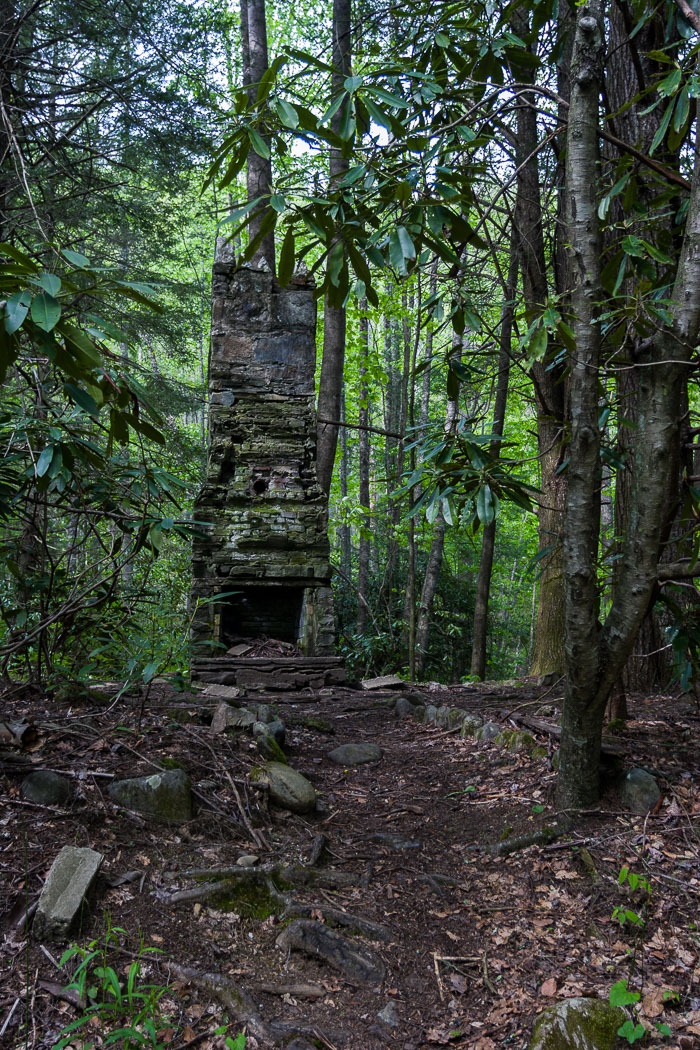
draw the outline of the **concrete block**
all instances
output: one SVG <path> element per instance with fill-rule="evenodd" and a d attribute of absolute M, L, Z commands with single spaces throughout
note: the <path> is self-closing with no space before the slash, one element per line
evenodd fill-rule
<path fill-rule="evenodd" d="M 33 925 L 33 934 L 36 939 L 58 941 L 67 939 L 71 927 L 79 915 L 104 857 L 93 849 L 64 846 L 54 861 L 43 887 Z"/>

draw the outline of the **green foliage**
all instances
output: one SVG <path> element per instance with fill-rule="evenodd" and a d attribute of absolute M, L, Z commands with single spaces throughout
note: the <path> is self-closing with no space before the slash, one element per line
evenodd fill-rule
<path fill-rule="evenodd" d="M 161 1001 L 168 990 L 168 986 L 144 980 L 144 964 L 149 962 L 151 957 L 162 954 L 159 949 L 145 946 L 141 937 L 137 955 L 128 967 L 125 984 L 121 979 L 111 957 L 120 948 L 120 936 L 125 936 L 125 931 L 108 923 L 104 936 L 91 942 L 84 948 L 74 944 L 64 952 L 59 963 L 62 967 L 73 958 L 78 958 L 79 962 L 68 988 L 77 992 L 82 1002 L 88 1003 L 80 1017 L 65 1027 L 52 1050 L 63 1050 L 72 1042 L 79 1031 L 85 1049 L 98 1045 L 117 1045 L 123 1050 L 162 1050 L 163 1044 L 158 1034 L 165 1026 L 166 1020 L 161 1011 Z"/>

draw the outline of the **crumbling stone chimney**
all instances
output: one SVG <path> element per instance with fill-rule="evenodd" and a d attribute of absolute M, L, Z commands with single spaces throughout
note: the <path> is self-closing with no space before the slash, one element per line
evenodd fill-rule
<path fill-rule="evenodd" d="M 333 653 L 334 631 L 327 529 L 327 501 L 316 480 L 316 419 L 314 397 L 316 302 L 310 281 L 297 276 L 282 290 L 268 270 L 236 269 L 232 261 L 216 261 L 213 276 L 213 306 L 209 378 L 209 445 L 206 481 L 195 505 L 196 534 L 193 544 L 193 596 L 194 600 L 232 593 L 220 602 L 199 605 L 193 628 L 194 640 L 231 645 L 242 640 L 264 636 L 297 645 L 305 657 L 327 656 Z"/>

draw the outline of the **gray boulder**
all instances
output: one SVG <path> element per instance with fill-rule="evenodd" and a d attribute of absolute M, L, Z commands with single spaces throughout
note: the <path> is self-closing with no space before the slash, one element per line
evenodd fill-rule
<path fill-rule="evenodd" d="M 399 718 L 404 718 L 413 717 L 415 709 L 414 705 L 405 697 L 399 697 L 396 701 L 394 708 L 395 715 Z"/>
<path fill-rule="evenodd" d="M 316 805 L 316 792 L 310 782 L 301 774 L 287 765 L 274 761 L 270 761 L 251 770 L 251 780 L 268 785 L 271 800 L 279 806 L 292 812 L 302 814 L 312 811 Z"/>
<path fill-rule="evenodd" d="M 619 790 L 622 803 L 630 812 L 638 814 L 646 814 L 656 806 L 661 796 L 658 785 L 654 777 L 644 769 L 633 767 L 621 781 Z"/>
<path fill-rule="evenodd" d="M 354 766 L 365 763 L 379 761 L 382 757 L 382 750 L 378 745 L 371 742 L 361 742 L 341 745 L 328 753 L 327 757 L 336 764 L 344 766 Z"/>
<path fill-rule="evenodd" d="M 32 931 L 36 940 L 65 940 L 71 928 L 79 917 L 103 859 L 103 855 L 90 849 L 70 846 L 64 846 L 54 860 L 41 893 Z"/>
<path fill-rule="evenodd" d="M 536 1020 L 528 1050 L 613 1050 L 617 1042 L 617 1030 L 625 1022 L 625 1013 L 618 1007 L 614 1007 L 602 1000 L 587 998 L 572 998 L 557 1003 L 544 1010 Z"/>
<path fill-rule="evenodd" d="M 454 729 L 460 726 L 468 713 L 464 710 L 459 708 L 454 707 L 449 709 L 447 717 L 447 729 Z"/>
<path fill-rule="evenodd" d="M 177 769 L 156 773 L 149 776 L 113 782 L 108 789 L 109 794 L 116 803 L 137 811 L 160 823 L 171 824 L 183 823 L 190 820 L 192 816 L 191 786 L 189 777 L 182 769 Z"/>
<path fill-rule="evenodd" d="M 21 791 L 24 797 L 38 804 L 64 806 L 71 803 L 73 796 L 72 787 L 67 779 L 60 775 L 47 770 L 38 770 L 27 775 L 23 780 L 21 786 Z"/>
<path fill-rule="evenodd" d="M 475 739 L 479 742 L 487 742 L 494 741 L 501 733 L 501 726 L 497 723 L 489 721 L 485 723 L 477 729 L 474 735 Z"/>
<path fill-rule="evenodd" d="M 435 720 L 436 725 L 442 728 L 447 728 L 450 711 L 453 710 L 447 705 L 443 705 L 438 707 Z"/>
<path fill-rule="evenodd" d="M 424 719 L 425 723 L 433 724 L 436 722 L 438 709 L 436 705 L 428 704 L 425 709 L 425 714 Z"/>
<path fill-rule="evenodd" d="M 467 714 L 462 720 L 460 728 L 460 738 L 465 739 L 470 737 L 474 737 L 477 732 L 483 725 L 483 719 L 475 715 Z"/>
<path fill-rule="evenodd" d="M 274 716 L 269 705 L 265 704 L 258 704 L 256 711 L 257 719 L 258 721 L 266 724 L 274 721 Z"/>

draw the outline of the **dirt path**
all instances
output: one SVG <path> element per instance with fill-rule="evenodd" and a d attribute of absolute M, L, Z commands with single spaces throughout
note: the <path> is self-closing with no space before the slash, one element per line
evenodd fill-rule
<path fill-rule="evenodd" d="M 305 818 L 267 807 L 245 777 L 258 758 L 250 736 L 210 733 L 211 710 L 164 688 L 150 699 L 138 732 L 138 705 L 72 707 L 26 693 L 5 696 L 4 720 L 33 716 L 40 733 L 28 751 L 4 751 L 0 851 L 3 894 L 0 1030 L 16 1002 L 1 1045 L 50 1047 L 76 1010 L 56 995 L 69 976 L 57 968 L 61 949 L 28 941 L 18 920 L 38 895 L 53 858 L 64 843 L 90 846 L 106 854 L 100 897 L 79 938 L 82 945 L 101 935 L 108 922 L 125 930 L 110 962 L 123 973 L 143 941 L 165 953 L 150 959 L 151 979 L 170 985 L 162 1001 L 164 1047 L 223 1047 L 225 1034 L 212 1034 L 226 1019 L 221 997 L 205 984 L 172 978 L 167 959 L 196 975 L 215 974 L 245 988 L 261 1021 L 304 1030 L 308 1044 L 346 1050 L 525 1046 L 535 1014 L 556 999 L 583 994 L 606 998 L 611 984 L 624 977 L 642 992 L 642 1019 L 669 1023 L 673 1045 L 692 1047 L 700 1036 L 700 990 L 698 983 L 699 796 L 698 709 L 683 700 L 638 701 L 630 728 L 620 740 L 629 764 L 652 765 L 665 792 L 658 814 L 647 819 L 622 813 L 613 793 L 562 840 L 499 857 L 482 849 L 508 836 L 529 833 L 553 818 L 552 739 L 542 735 L 543 754 L 516 753 L 393 716 L 385 699 L 345 688 L 330 695 L 292 694 L 267 698 L 286 724 L 288 762 L 313 781 L 323 812 Z M 201 884 L 187 871 L 234 866 L 243 854 L 257 857 L 256 865 L 308 865 L 321 834 L 329 840 L 316 887 L 281 887 L 306 918 L 333 927 L 338 910 L 389 930 L 386 939 L 352 922 L 340 933 L 385 968 L 378 986 L 353 983 L 328 965 L 276 944 L 291 915 L 282 920 L 285 903 L 259 894 L 222 903 L 170 899 Z M 178 828 L 158 826 L 119 810 L 105 793 L 110 778 L 150 774 L 163 761 L 184 765 L 196 789 L 197 811 L 193 822 Z M 532 687 L 483 687 L 426 692 L 428 701 L 463 707 L 509 725 L 506 716 L 518 707 L 554 719 L 556 697 L 535 698 Z M 67 811 L 37 806 L 20 795 L 21 764 L 70 773 L 76 796 Z M 379 743 L 384 757 L 377 763 L 342 768 L 326 756 L 339 743 Z M 650 879 L 651 895 L 631 894 L 617 883 L 623 863 Z M 612 911 L 622 905 L 645 919 L 644 925 L 619 924 Z M 267 1045 L 254 1022 L 248 1029 L 248 1050 Z"/>

